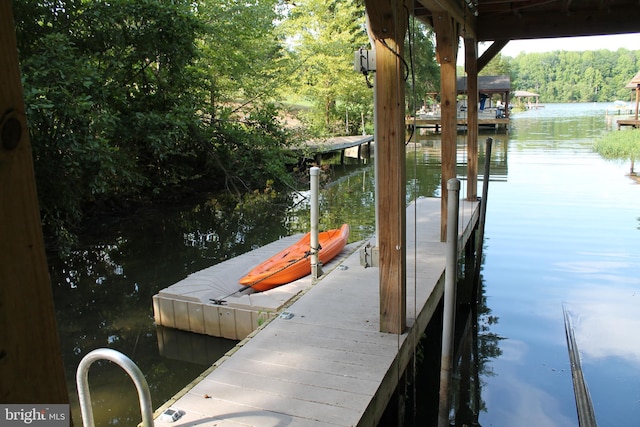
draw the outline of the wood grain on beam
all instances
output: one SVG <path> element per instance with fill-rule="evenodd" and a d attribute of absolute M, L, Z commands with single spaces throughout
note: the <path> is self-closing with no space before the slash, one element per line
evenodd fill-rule
<path fill-rule="evenodd" d="M 21 83 L 11 1 L 1 1 L 0 6 L 0 238 L 0 350 L 0 403 L 41 404 L 69 403 L 65 380 L 51 287 L 45 253 L 35 183 L 34 172 Z"/>
<path fill-rule="evenodd" d="M 447 181 L 456 176 L 457 113 L 457 81 L 456 68 L 459 34 L 457 22 L 446 12 L 437 12 L 434 16 L 434 27 L 436 35 L 436 56 L 440 64 L 441 84 L 440 92 L 441 116 L 441 124 L 442 128 L 441 135 L 442 177 L 441 194 L 441 240 L 446 241 L 448 201 Z"/>
<path fill-rule="evenodd" d="M 519 17 L 511 15 L 496 14 L 480 15 L 478 19 L 476 36 L 479 42 L 505 39 L 506 36 L 511 40 L 599 35 L 632 33 L 640 31 L 640 24 L 637 17 L 637 10 L 633 13 L 621 8 L 604 11 L 584 12 L 572 12 L 570 16 L 555 13 L 523 14 Z"/>
<path fill-rule="evenodd" d="M 434 14 L 438 12 L 446 12 L 458 23 L 463 27 L 466 35 L 475 39 L 477 31 L 477 19 L 467 7 L 464 2 L 461 2 L 453 0 L 416 0 L 416 4 L 430 10 Z"/>
<path fill-rule="evenodd" d="M 377 174 L 379 184 L 377 193 L 378 219 L 378 234 L 377 243 L 379 251 L 380 332 L 402 334 L 406 328 L 406 166 L 405 139 L 405 91 L 403 54 L 406 25 L 411 9 L 401 1 L 366 0 L 367 12 L 369 16 L 370 29 L 376 39 L 375 107 Z"/>

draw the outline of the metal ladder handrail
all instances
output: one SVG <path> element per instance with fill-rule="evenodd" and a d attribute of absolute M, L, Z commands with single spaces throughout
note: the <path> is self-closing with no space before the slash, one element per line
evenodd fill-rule
<path fill-rule="evenodd" d="M 129 358 L 125 355 L 115 350 L 106 348 L 102 348 L 91 351 L 81 361 L 78 366 L 76 374 L 76 381 L 81 414 L 84 427 L 95 427 L 93 412 L 88 382 L 88 372 L 92 363 L 98 360 L 108 360 L 120 366 L 131 378 L 138 392 L 142 418 L 142 426 L 147 427 L 153 427 L 153 415 L 150 391 L 146 379 L 136 364 Z"/>

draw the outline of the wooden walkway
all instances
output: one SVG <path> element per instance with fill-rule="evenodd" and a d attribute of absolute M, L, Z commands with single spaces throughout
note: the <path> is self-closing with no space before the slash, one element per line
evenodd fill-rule
<path fill-rule="evenodd" d="M 372 142 L 374 138 L 372 135 L 363 135 L 361 136 L 345 136 L 328 138 L 324 140 L 315 140 L 307 141 L 304 145 L 315 152 L 324 153 L 343 150 L 349 148 L 358 146 Z"/>
<path fill-rule="evenodd" d="M 630 119 L 618 119 L 617 122 L 617 127 L 619 131 L 621 127 L 628 126 L 635 128 L 639 128 L 640 126 L 640 120 Z"/>
<path fill-rule="evenodd" d="M 407 128 L 415 127 L 418 128 L 433 128 L 437 132 L 439 132 L 441 128 L 441 117 L 434 117 L 432 118 L 422 118 L 414 120 L 411 118 L 406 118 L 406 124 Z M 497 118 L 493 117 L 489 118 L 484 118 L 480 117 L 478 120 L 478 126 L 490 126 L 507 128 L 510 120 L 509 118 Z M 463 127 L 467 127 L 467 118 L 457 118 L 457 125 Z"/>
<path fill-rule="evenodd" d="M 185 412 L 182 418 L 171 424 L 156 419 L 155 426 L 291 426 L 375 426 L 380 419 L 401 375 L 412 356 L 415 345 L 432 316 L 443 293 L 446 245 L 440 242 L 440 199 L 422 199 L 407 209 L 407 331 L 401 335 L 379 333 L 379 285 L 377 268 L 364 268 L 360 263 L 360 254 L 356 252 L 344 259 L 341 264 L 287 306 L 281 314 L 255 331 L 175 397 L 156 411 L 156 417 L 169 406 Z M 478 220 L 478 202 L 462 202 L 459 233 L 462 251 Z"/>
<path fill-rule="evenodd" d="M 185 331 L 236 340 L 242 340 L 255 330 L 259 325 L 273 317 L 293 298 L 313 283 L 310 275 L 290 283 L 265 292 L 255 293 L 250 289 L 239 285 L 239 280 L 252 268 L 271 256 L 297 242 L 303 235 L 299 234 L 285 237 L 254 250 L 191 274 L 184 279 L 158 292 L 152 299 L 155 324 Z M 357 249 L 357 244 L 352 243 L 346 246 L 342 253 L 322 268 L 327 273 Z M 212 304 L 212 299 L 226 301 L 223 305 Z"/>
<path fill-rule="evenodd" d="M 321 164 L 322 155 L 327 153 L 336 152 L 341 152 L 341 163 L 344 162 L 345 153 L 351 148 L 358 147 L 354 157 L 359 159 L 363 157 L 362 149 L 363 145 L 367 146 L 368 150 L 366 154 L 368 158 L 371 153 L 371 144 L 374 138 L 372 135 L 362 135 L 360 136 L 344 136 L 328 138 L 323 140 L 312 140 L 304 142 L 299 147 L 295 147 L 296 150 L 301 150 L 306 154 L 311 154 L 315 159 L 317 164 Z"/>

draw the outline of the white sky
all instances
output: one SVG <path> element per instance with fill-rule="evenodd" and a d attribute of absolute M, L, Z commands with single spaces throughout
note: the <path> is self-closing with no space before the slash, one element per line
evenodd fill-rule
<path fill-rule="evenodd" d="M 516 57 L 519 53 L 547 52 L 559 50 L 562 51 L 581 51 L 605 49 L 615 51 L 621 48 L 625 48 L 629 50 L 640 50 L 640 33 L 600 36 L 574 37 L 547 39 L 521 40 L 510 41 L 501 51 L 503 56 Z M 458 62 L 460 66 L 464 63 L 464 54 L 463 43 L 461 43 L 458 55 Z M 479 55 L 490 45 L 485 43 L 479 45 Z"/>
<path fill-rule="evenodd" d="M 520 52 L 530 53 L 534 52 L 567 51 L 578 51 L 597 50 L 604 49 L 614 51 L 620 48 L 625 48 L 629 50 L 640 50 L 640 33 L 602 36 L 572 37 L 568 38 L 525 40 L 510 41 L 500 52 L 505 56 L 516 57 Z M 482 47 L 478 50 L 483 51 Z"/>

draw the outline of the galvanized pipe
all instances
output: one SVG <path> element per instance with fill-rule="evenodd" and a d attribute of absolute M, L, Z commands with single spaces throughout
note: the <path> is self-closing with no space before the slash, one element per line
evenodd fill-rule
<path fill-rule="evenodd" d="M 95 427 L 91 400 L 88 382 L 88 372 L 91 365 L 98 360 L 108 360 L 120 366 L 131 378 L 138 392 L 142 418 L 142 427 L 154 427 L 152 405 L 150 391 L 146 379 L 140 370 L 131 359 L 116 350 L 103 348 L 95 350 L 89 353 L 83 358 L 78 366 L 76 374 L 76 380 L 82 419 L 84 427 Z"/>
<path fill-rule="evenodd" d="M 490 170 L 492 147 L 493 139 L 489 136 L 486 141 L 485 152 L 485 158 L 482 195 L 480 202 L 480 211 L 476 242 L 476 259 L 475 266 L 474 291 L 477 291 L 479 284 L 482 259 L 484 235 L 488 196 L 488 192 L 490 177 Z"/>
<path fill-rule="evenodd" d="M 312 167 L 310 170 L 310 192 L 311 196 L 310 211 L 310 258 L 312 279 L 316 279 L 322 275 L 321 265 L 319 258 L 319 178 L 320 168 L 316 167 Z"/>
<path fill-rule="evenodd" d="M 573 327 L 570 315 L 563 304 L 563 309 L 566 337 L 571 368 L 578 419 L 578 423 L 579 427 L 597 427 L 597 423 L 591 397 L 582 370 L 580 356 L 576 341 Z"/>
<path fill-rule="evenodd" d="M 448 179 L 447 188 L 449 192 L 448 205 L 446 262 L 445 275 L 442 338 L 442 348 L 440 378 L 438 423 L 438 427 L 449 427 L 450 391 L 450 384 L 452 367 L 453 337 L 455 330 L 456 291 L 457 277 L 458 243 L 459 193 L 460 189 L 460 182 L 457 178 Z"/>

